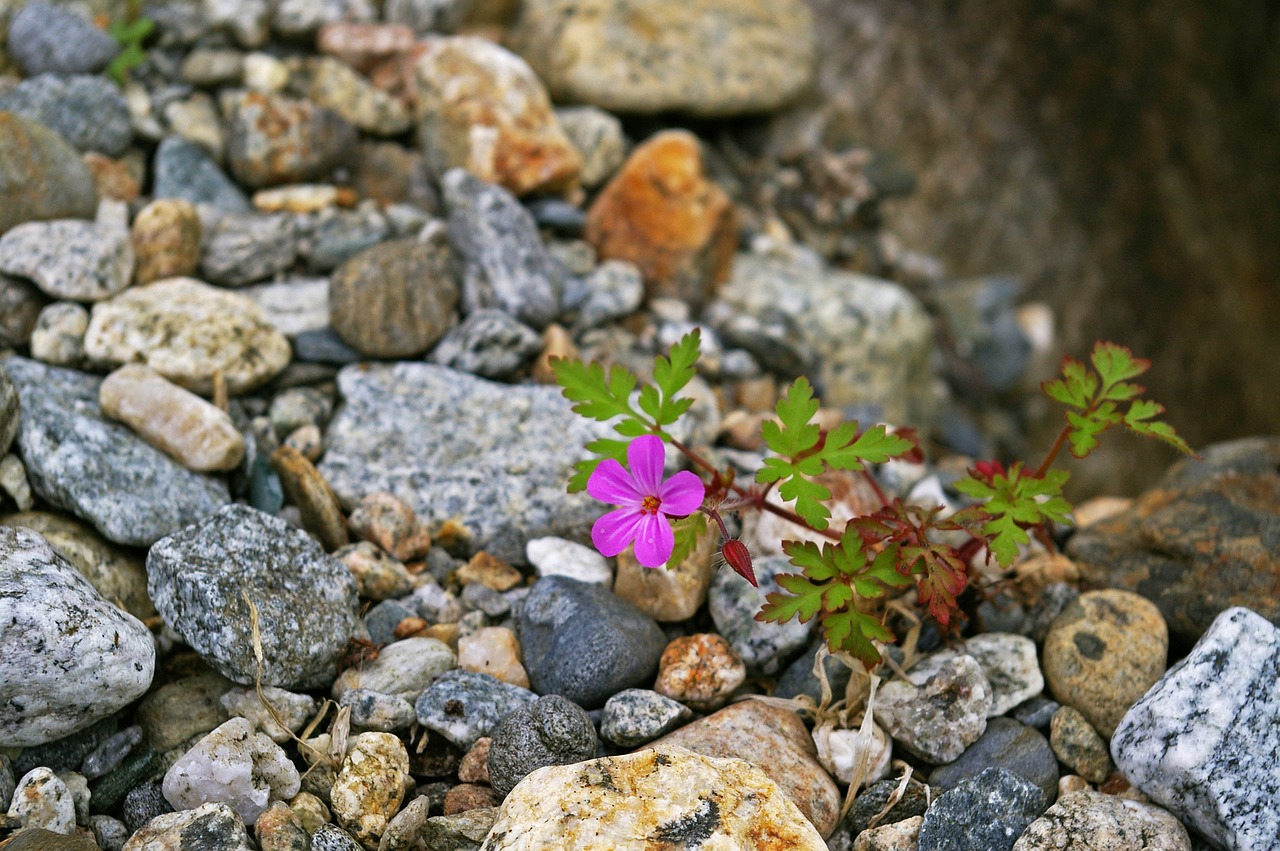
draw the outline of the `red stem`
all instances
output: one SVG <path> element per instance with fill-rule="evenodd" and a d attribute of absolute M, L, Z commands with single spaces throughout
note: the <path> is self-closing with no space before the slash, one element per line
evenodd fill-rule
<path fill-rule="evenodd" d="M 1039 478 L 1043 477 L 1050 467 L 1065 444 L 1070 432 L 1070 424 L 1063 426 L 1054 443 L 1034 473 L 1034 477 Z"/>

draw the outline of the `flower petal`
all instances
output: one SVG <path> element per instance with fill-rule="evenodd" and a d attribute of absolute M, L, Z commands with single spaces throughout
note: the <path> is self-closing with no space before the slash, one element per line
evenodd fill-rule
<path fill-rule="evenodd" d="M 616 459 L 603 459 L 589 477 L 586 489 L 589 495 L 596 499 L 613 505 L 638 506 L 644 496 L 638 490 L 632 477 Z"/>
<path fill-rule="evenodd" d="M 641 515 L 638 529 L 635 535 L 635 555 L 638 562 L 645 567 L 660 567 L 670 558 L 674 545 L 674 534 L 670 524 L 664 515 L 658 514 Z"/>
<path fill-rule="evenodd" d="M 598 551 L 606 557 L 615 556 L 624 550 L 637 535 L 644 519 L 654 515 L 644 515 L 634 508 L 621 508 L 603 515 L 594 522 L 592 529 L 592 541 Z"/>
<path fill-rule="evenodd" d="M 658 495 L 662 480 L 665 457 L 665 448 L 661 439 L 653 435 L 642 435 L 632 440 L 628 447 L 627 454 L 632 477 L 641 496 Z"/>
<path fill-rule="evenodd" d="M 705 490 L 703 483 L 694 473 L 687 471 L 679 471 L 662 484 L 659 492 L 661 512 L 679 517 L 695 512 L 704 500 Z"/>

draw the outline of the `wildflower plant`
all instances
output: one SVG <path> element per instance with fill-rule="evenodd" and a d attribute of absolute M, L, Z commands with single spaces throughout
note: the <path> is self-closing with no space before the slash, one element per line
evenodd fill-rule
<path fill-rule="evenodd" d="M 616 555 L 634 542 L 637 561 L 648 567 L 679 564 L 716 522 L 723 559 L 752 586 L 757 584 L 747 546 L 730 537 L 722 513 L 749 510 L 770 512 L 806 528 L 826 541 L 784 540 L 780 546 L 798 572 L 776 576 L 780 590 L 768 594 L 757 620 L 777 622 L 817 619 L 831 653 L 848 652 L 870 669 L 882 661 L 881 647 L 896 640 L 884 621 L 886 607 L 870 604 L 915 585 L 916 601 L 944 628 L 952 624 L 974 558 L 982 556 L 1008 569 L 1033 536 L 1050 549 L 1052 524 L 1070 522 L 1071 506 L 1062 494 L 1070 473 L 1052 466 L 1064 446 L 1081 459 L 1098 445 L 1098 435 L 1115 426 L 1163 441 L 1183 453 L 1194 454 L 1173 428 L 1157 419 L 1164 407 L 1139 397 L 1145 390 L 1130 380 L 1148 371 L 1150 362 L 1113 343 L 1097 342 L 1087 363 L 1066 357 L 1059 378 L 1041 384 L 1045 394 L 1067 406 L 1066 423 L 1038 467 L 978 461 L 953 487 L 974 502 L 949 514 L 943 506 L 924 507 L 886 496 L 870 469 L 891 459 L 923 459 L 914 431 L 877 424 L 863 430 L 855 420 L 825 430 L 814 421 L 820 405 L 808 380 L 799 377 L 776 402 L 776 420 L 763 422 L 760 436 L 770 452 L 750 485 L 736 483 L 733 469 L 719 469 L 668 431 L 693 403 L 679 394 L 695 373 L 700 335 L 694 330 L 654 362 L 653 383 L 643 385 L 626 369 L 567 359 L 553 360 L 554 375 L 577 414 L 612 424 L 619 437 L 598 439 L 585 446 L 592 456 L 578 463 L 568 487 L 621 507 L 601 517 L 592 529 L 593 542 L 606 557 Z M 879 499 L 880 508 L 831 529 L 830 491 L 819 479 L 833 469 L 861 474 Z M 681 452 L 697 472 L 684 471 L 662 480 L 666 444 Z M 767 500 L 774 488 L 789 507 Z"/>

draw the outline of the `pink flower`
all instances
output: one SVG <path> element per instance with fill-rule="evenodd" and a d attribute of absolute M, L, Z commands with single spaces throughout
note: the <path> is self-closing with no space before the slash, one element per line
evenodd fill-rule
<path fill-rule="evenodd" d="M 647 567 L 659 567 L 667 561 L 674 547 L 674 535 L 668 517 L 687 515 L 698 509 L 704 497 L 704 486 L 695 474 L 682 470 L 663 482 L 662 477 L 666 450 L 661 439 L 653 435 L 644 435 L 634 439 L 626 449 L 630 473 L 616 460 L 606 459 L 599 464 L 588 479 L 587 492 L 596 499 L 622 507 L 599 518 L 592 527 L 592 541 L 604 556 L 614 557 L 634 541 L 636 561 Z"/>

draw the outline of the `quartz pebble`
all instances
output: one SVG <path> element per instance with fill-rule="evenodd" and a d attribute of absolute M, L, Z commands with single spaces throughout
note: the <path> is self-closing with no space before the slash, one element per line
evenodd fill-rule
<path fill-rule="evenodd" d="M 454 668 L 456 664 L 455 654 L 447 645 L 437 639 L 424 637 L 409 637 L 385 646 L 378 654 L 377 658 L 354 668 L 347 668 L 332 683 L 331 694 L 336 699 L 342 698 L 346 691 L 357 688 L 369 689 L 387 694 L 398 695 L 413 701 L 438 676 Z"/>
<path fill-rule="evenodd" d="M 77 366 L 84 357 L 84 337 L 89 321 L 88 311 L 80 304 L 73 302 L 55 302 L 42 309 L 31 334 L 30 343 L 32 358 L 57 366 Z"/>
<path fill-rule="evenodd" d="M 458 641 L 458 668 L 489 674 L 502 681 L 525 688 L 530 686 L 529 678 L 521 662 L 520 644 L 514 632 L 507 627 L 484 627 L 469 635 L 461 636 Z"/>
<path fill-rule="evenodd" d="M 659 667 L 654 689 L 658 693 L 678 701 L 695 710 L 705 712 L 720 708 L 739 685 L 745 680 L 746 670 L 742 660 L 738 658 L 727 640 L 713 633 L 701 633 L 674 639 L 666 647 L 659 661 Z"/>
<path fill-rule="evenodd" d="M 540 576 L 562 576 L 582 582 L 601 586 L 607 589 L 613 584 L 613 572 L 607 560 L 594 548 L 558 537 L 541 537 L 532 539 L 526 544 L 526 556 Z"/>
<path fill-rule="evenodd" d="M 76 821 L 76 812 L 71 792 L 63 781 L 50 768 L 38 767 L 25 774 L 17 783 L 7 815 L 20 821 L 23 827 L 33 827 L 42 828 L 58 834 L 70 834 L 74 832 Z"/>
<path fill-rule="evenodd" d="M 367 732 L 355 737 L 331 790 L 331 806 L 337 822 L 363 844 L 370 845 L 381 836 L 387 824 L 399 809 L 409 775 L 409 757 L 404 745 L 398 737 L 385 732 Z"/>

